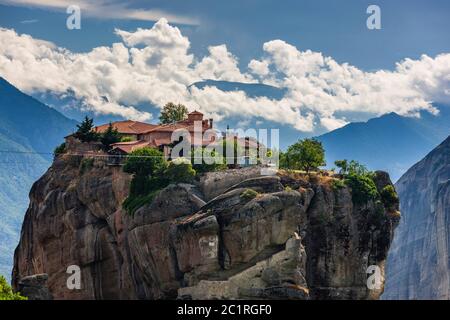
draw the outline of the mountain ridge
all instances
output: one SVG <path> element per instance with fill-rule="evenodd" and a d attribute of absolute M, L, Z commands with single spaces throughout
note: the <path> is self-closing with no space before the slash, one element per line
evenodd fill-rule
<path fill-rule="evenodd" d="M 75 128 L 76 122 L 68 119 L 55 110 L 44 105 L 34 98 L 25 94 L 16 88 L 5 79 L 0 76 L 0 110 L 2 114 L 0 121 L 0 215 L 0 273 L 10 279 L 13 252 L 19 236 L 20 227 L 28 202 L 28 193 L 34 181 L 40 177 L 50 165 L 52 158 L 52 152 L 54 147 L 63 141 L 63 136 Z"/>

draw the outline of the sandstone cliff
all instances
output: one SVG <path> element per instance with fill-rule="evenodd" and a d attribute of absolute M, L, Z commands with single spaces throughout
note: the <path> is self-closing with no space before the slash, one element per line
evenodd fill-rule
<path fill-rule="evenodd" d="M 382 299 L 450 299 L 450 274 L 449 261 L 450 239 L 449 235 L 450 225 L 450 136 L 423 159 L 406 172 L 396 184 L 396 188 L 400 198 L 400 205 L 402 212 L 402 221 L 397 229 L 392 248 L 389 254 L 387 268 L 387 287 Z"/>
<path fill-rule="evenodd" d="M 384 288 L 369 290 L 366 285 L 368 265 L 378 265 L 384 273 L 384 263 L 398 217 L 391 215 L 372 202 L 361 205 L 353 205 L 351 191 L 347 186 L 333 187 L 333 177 L 284 174 L 277 176 L 261 176 L 257 167 L 206 174 L 193 185 L 184 184 L 170 185 L 159 193 L 151 203 L 140 208 L 132 217 L 122 209 L 122 203 L 127 196 L 131 177 L 119 168 L 107 166 L 103 160 L 96 160 L 87 169 L 75 159 L 63 155 L 55 160 L 48 172 L 34 184 L 30 194 L 30 205 L 23 223 L 21 239 L 15 253 L 15 264 L 13 272 L 13 285 L 18 289 L 21 278 L 36 274 L 48 274 L 48 288 L 55 299 L 126 299 L 193 298 L 358 299 L 377 299 Z M 78 265 L 81 269 L 81 290 L 69 290 L 66 285 L 67 276 L 66 270 L 69 265 Z M 378 171 L 375 178 L 379 190 L 390 183 L 389 176 Z"/>

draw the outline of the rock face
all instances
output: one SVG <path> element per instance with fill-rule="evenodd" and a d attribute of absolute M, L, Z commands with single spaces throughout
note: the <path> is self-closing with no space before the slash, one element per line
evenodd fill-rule
<path fill-rule="evenodd" d="M 261 176 L 257 167 L 208 173 L 192 185 L 185 184 L 171 185 L 159 192 L 152 202 L 139 208 L 132 217 L 122 209 L 122 203 L 127 196 L 131 177 L 118 167 L 107 166 L 103 160 L 96 160 L 86 165 L 85 161 L 63 156 L 56 159 L 53 165 L 43 177 L 35 183 L 30 194 L 30 205 L 24 220 L 20 242 L 16 250 L 12 284 L 17 290 L 23 277 L 41 273 L 48 273 L 48 288 L 55 299 L 206 299 L 214 298 L 283 299 L 377 299 L 384 288 L 369 290 L 366 285 L 368 265 L 376 265 L 384 273 L 384 263 L 397 221 L 381 205 L 371 201 L 363 205 L 352 204 L 351 190 L 347 187 L 333 187 L 333 177 L 300 175 Z M 66 284 L 69 276 L 66 269 L 72 265 L 80 266 L 81 289 L 68 289 Z M 379 188 L 385 187 L 391 181 L 379 172 L 375 179 Z"/>
<path fill-rule="evenodd" d="M 47 286 L 48 274 L 39 274 L 37 275 L 27 276 L 21 279 L 18 283 L 18 290 L 22 295 L 26 297 L 30 300 L 52 300 L 53 298 Z"/>
<path fill-rule="evenodd" d="M 400 198 L 400 205 L 402 213 L 402 220 L 396 232 L 392 248 L 389 254 L 387 266 L 387 287 L 382 299 L 450 299 L 450 274 L 449 261 L 450 239 L 449 235 L 450 229 L 450 137 L 419 162 L 406 172 L 396 184 L 396 188 Z"/>

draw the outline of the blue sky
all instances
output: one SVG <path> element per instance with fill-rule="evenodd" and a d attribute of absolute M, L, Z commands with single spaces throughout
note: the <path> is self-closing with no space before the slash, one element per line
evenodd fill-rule
<path fill-rule="evenodd" d="M 72 111 L 152 122 L 164 104 L 170 101 L 184 103 L 191 109 L 198 109 L 223 124 L 233 121 L 252 126 L 276 126 L 311 135 L 333 130 L 355 121 L 362 121 L 391 112 L 406 116 L 417 116 L 423 111 L 436 113 L 433 103 L 450 104 L 450 2 L 442 0 L 427 1 L 335 0 L 271 1 L 267 0 L 223 1 L 199 0 L 181 1 L 57 0 L 0 0 L 0 74 L 21 90 L 51 104 L 44 96 L 50 93 L 54 101 L 73 101 Z M 225 91 L 217 87 L 190 88 L 191 84 L 205 79 L 263 84 L 283 88 L 283 98 L 264 96 L 252 97 L 243 90 Z M 74 4 L 81 6 L 81 30 L 67 30 L 66 25 L 66 7 Z M 367 9 L 373 3 L 381 8 L 381 30 L 370 30 L 366 27 Z"/>
<path fill-rule="evenodd" d="M 443 0 L 422 1 L 414 0 L 379 1 L 352 0 L 270 1 L 266 0 L 226 1 L 195 0 L 187 1 L 171 0 L 173 1 L 129 1 L 129 7 L 138 9 L 159 10 L 178 16 L 194 19 L 199 23 L 195 25 L 176 24 L 190 40 L 192 52 L 198 55 L 204 55 L 208 46 L 225 43 L 231 52 L 240 58 L 240 63 L 246 65 L 251 58 L 262 53 L 262 43 L 274 39 L 282 39 L 302 50 L 309 49 L 331 56 L 339 62 L 348 62 L 364 70 L 372 70 L 381 68 L 392 69 L 397 61 L 407 57 L 417 58 L 422 54 L 434 55 L 450 51 L 450 2 Z M 66 15 L 64 8 L 51 8 L 41 5 L 29 4 L 15 5 L 8 1 L 0 1 L 0 26 L 14 29 L 18 32 L 49 40 L 74 51 L 87 51 L 96 46 L 108 45 L 119 40 L 113 33 L 115 27 L 131 31 L 139 27 L 147 28 L 152 26 L 155 21 L 150 21 L 110 18 L 104 18 L 82 11 L 82 29 L 78 31 L 70 31 L 65 28 Z M 365 24 L 367 18 L 366 9 L 370 3 L 380 5 L 382 16 L 382 29 L 369 31 Z M 76 4 L 76 0 L 69 2 Z"/>

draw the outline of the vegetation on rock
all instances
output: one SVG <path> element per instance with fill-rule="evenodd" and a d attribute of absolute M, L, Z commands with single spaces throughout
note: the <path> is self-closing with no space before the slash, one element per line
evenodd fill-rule
<path fill-rule="evenodd" d="M 0 275 L 0 300 L 27 300 L 27 298 L 20 295 L 20 293 L 14 293 L 12 289 L 10 285 L 9 285 L 4 277 Z"/>
<path fill-rule="evenodd" d="M 375 200 L 379 195 L 375 184 L 373 180 L 368 174 L 363 175 L 351 174 L 345 178 L 345 183 L 351 188 L 352 192 L 352 199 L 355 204 L 362 204 L 366 203 L 371 200 Z"/>
<path fill-rule="evenodd" d="M 165 176 L 170 182 L 177 183 L 181 182 L 182 183 L 189 183 L 193 181 L 195 177 L 196 172 L 193 168 L 191 163 L 188 159 L 184 158 L 177 158 L 170 162 L 167 167 L 165 171 Z"/>
<path fill-rule="evenodd" d="M 212 172 L 226 169 L 227 167 L 223 158 L 220 156 L 213 150 L 210 151 L 204 147 L 197 147 L 191 154 L 191 163 L 193 164 L 193 168 L 197 173 Z M 202 163 L 195 163 L 200 162 Z"/>
<path fill-rule="evenodd" d="M 246 200 L 251 200 L 258 196 L 258 192 L 252 189 L 247 189 L 241 193 L 240 197 Z"/>
<path fill-rule="evenodd" d="M 399 205 L 399 198 L 393 185 L 387 185 L 382 189 L 380 193 L 381 199 L 386 209 L 391 211 L 395 211 L 397 206 Z"/>
<path fill-rule="evenodd" d="M 54 155 L 55 156 L 59 156 L 57 155 L 64 154 L 66 151 L 66 145 L 67 144 L 63 143 L 61 144 L 55 148 L 53 153 Z"/>

